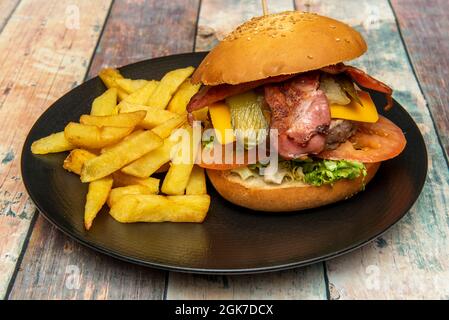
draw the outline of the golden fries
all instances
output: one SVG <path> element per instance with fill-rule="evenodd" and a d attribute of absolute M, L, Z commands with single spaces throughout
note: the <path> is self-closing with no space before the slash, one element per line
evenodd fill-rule
<path fill-rule="evenodd" d="M 188 183 L 190 174 L 192 170 L 198 149 L 199 141 L 194 141 L 193 133 L 191 127 L 187 127 L 184 131 L 188 133 L 188 138 L 184 137 L 181 142 L 177 145 L 178 149 L 172 152 L 172 163 L 164 179 L 161 189 L 162 192 L 168 195 L 183 195 Z"/>
<path fill-rule="evenodd" d="M 190 99 L 199 89 L 201 85 L 192 85 L 189 76 L 193 73 L 194 67 L 188 67 L 167 72 L 160 81 L 153 80 L 124 78 L 116 68 L 106 68 L 101 70 L 99 76 L 108 89 L 104 93 L 93 100 L 90 113 L 80 116 L 79 123 L 73 122 L 68 123 L 63 132 L 59 132 L 35 141 L 30 148 L 34 154 L 44 154 L 72 150 L 63 162 L 63 169 L 79 175 L 82 183 L 89 183 L 85 204 L 84 224 L 87 231 L 91 228 L 93 221 L 105 203 L 109 206 L 111 216 L 119 222 L 202 222 L 205 218 L 210 205 L 210 198 L 207 194 L 204 169 L 194 165 L 201 137 L 194 137 L 192 128 L 187 124 L 186 107 Z M 194 112 L 195 119 L 204 121 L 208 120 L 208 107 Z M 152 174 L 166 172 L 163 183 Z M 174 131 L 180 127 L 185 130 Z M 160 191 L 166 195 L 159 195 Z"/>
<path fill-rule="evenodd" d="M 124 78 L 119 78 L 121 79 L 116 79 L 116 82 L 119 88 L 123 89 L 126 93 L 130 94 L 133 93 L 138 90 L 144 86 L 149 82 L 148 80 L 140 79 L 135 80 Z"/>
<path fill-rule="evenodd" d="M 209 195 L 192 195 L 172 196 L 150 195 L 125 195 L 118 200 L 111 208 L 110 213 L 113 218 L 120 222 L 126 223 L 139 222 L 162 222 L 166 221 L 177 222 L 203 222 L 209 208 L 210 203 L 210 199 Z"/>
<path fill-rule="evenodd" d="M 82 149 L 73 149 L 64 161 L 63 166 L 63 168 L 69 171 L 77 174 L 80 175 L 82 167 L 86 161 L 95 157 L 96 157 L 96 155 L 86 150 Z"/>
<path fill-rule="evenodd" d="M 110 88 L 104 93 L 93 101 L 90 114 L 94 116 L 103 116 L 112 115 L 117 113 L 116 104 L 117 106 L 117 94 L 118 92 L 116 88 Z"/>
<path fill-rule="evenodd" d="M 191 83 L 189 78 L 184 81 L 181 85 L 177 91 L 173 96 L 168 105 L 167 110 L 176 113 L 181 114 L 186 111 L 186 107 L 192 96 L 197 93 L 200 87 L 200 83 L 195 85 Z"/>
<path fill-rule="evenodd" d="M 139 111 L 107 116 L 102 116 L 82 115 L 80 118 L 80 123 L 88 125 L 94 125 L 98 127 L 107 127 L 105 126 L 114 127 L 130 127 L 134 128 L 136 126 L 141 123 L 146 116 L 146 111 L 141 110 Z"/>
<path fill-rule="evenodd" d="M 179 127 L 184 124 L 187 120 L 187 115 L 183 114 L 169 120 L 152 129 L 151 131 L 156 134 L 163 139 L 168 138 L 173 131 L 173 130 Z"/>
<path fill-rule="evenodd" d="M 170 158 L 170 153 L 172 148 L 177 142 L 168 138 L 164 139 L 163 145 L 145 155 L 121 169 L 121 171 L 127 174 L 142 178 L 149 177 L 165 164 L 169 162 Z"/>
<path fill-rule="evenodd" d="M 114 187 L 121 187 L 133 185 L 141 185 L 150 190 L 151 190 L 151 193 L 155 193 L 155 194 L 159 192 L 159 188 L 160 180 L 156 178 L 150 177 L 144 178 L 140 178 L 129 175 L 122 173 L 119 171 L 113 173 Z"/>
<path fill-rule="evenodd" d="M 143 105 L 132 104 L 125 101 L 122 101 L 119 106 L 119 112 L 124 114 L 143 110 L 146 112 L 145 118 L 141 121 L 140 126 L 146 129 L 151 129 L 157 126 L 162 124 L 167 121 L 178 116 L 177 114 L 169 111 Z"/>
<path fill-rule="evenodd" d="M 107 202 L 108 206 L 111 207 L 116 203 L 117 203 L 119 199 L 125 195 L 132 194 L 156 194 L 158 190 L 155 191 L 148 188 L 142 185 L 130 185 L 128 186 L 115 188 L 111 190 Z"/>
<path fill-rule="evenodd" d="M 89 230 L 91 226 L 93 221 L 97 214 L 101 209 L 108 199 L 109 193 L 112 187 L 113 181 L 111 177 L 107 177 L 91 182 L 89 185 L 88 191 L 86 199 L 84 219 L 84 224 L 86 229 Z"/>
<path fill-rule="evenodd" d="M 122 79 L 123 77 L 117 69 L 109 68 L 104 68 L 106 69 L 102 69 L 99 73 L 100 78 L 106 86 L 108 88 L 116 88 L 117 90 L 117 95 L 121 101 L 123 99 L 128 95 L 125 91 L 118 87 L 118 85 L 116 81 L 118 79 Z"/>
<path fill-rule="evenodd" d="M 186 195 L 196 195 L 207 194 L 206 183 L 204 169 L 198 166 L 194 166 L 191 173 L 186 189 Z"/>
<path fill-rule="evenodd" d="M 110 145 L 115 144 L 133 131 L 133 127 L 99 127 L 92 125 L 88 125 L 71 122 L 66 127 L 64 131 L 65 138 L 72 144 L 80 148 L 97 149 Z"/>
<path fill-rule="evenodd" d="M 163 144 L 162 139 L 151 131 L 144 131 L 127 140 L 122 141 L 99 156 L 89 160 L 84 164 L 81 175 L 81 182 L 88 182 L 96 180 L 106 176 L 118 170 L 149 152 Z"/>
<path fill-rule="evenodd" d="M 161 109 L 165 109 L 173 95 L 181 84 L 193 73 L 194 69 L 193 67 L 188 67 L 186 68 L 178 69 L 171 71 L 164 75 L 157 87 L 149 98 L 146 104 L 150 106 L 156 107 Z"/>
<path fill-rule="evenodd" d="M 33 142 L 31 146 L 31 150 L 33 154 L 44 154 L 61 152 L 71 150 L 77 148 L 65 138 L 64 132 L 59 132 L 50 135 L 46 137 L 40 139 Z"/>
<path fill-rule="evenodd" d="M 142 87 L 126 97 L 126 98 L 122 100 L 133 104 L 145 105 L 149 98 L 153 93 L 158 85 L 159 81 L 152 80 Z"/>

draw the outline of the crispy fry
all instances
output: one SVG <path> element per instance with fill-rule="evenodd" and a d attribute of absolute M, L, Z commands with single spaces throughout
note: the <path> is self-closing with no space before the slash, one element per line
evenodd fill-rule
<path fill-rule="evenodd" d="M 117 95 L 119 98 L 120 101 L 128 95 L 123 89 L 119 88 L 117 83 L 116 80 L 118 79 L 122 79 L 123 77 L 117 69 L 111 68 L 104 68 L 106 69 L 102 69 L 99 73 L 100 78 L 106 86 L 108 88 L 116 88 L 117 90 Z"/>
<path fill-rule="evenodd" d="M 190 77 L 183 82 L 170 101 L 167 108 L 169 111 L 180 114 L 184 113 L 186 111 L 186 107 L 192 96 L 197 93 L 200 87 L 200 84 L 195 84 L 195 85 L 190 82 Z"/>
<path fill-rule="evenodd" d="M 103 127 L 107 126 L 114 127 L 134 127 L 141 123 L 146 116 L 146 111 L 141 110 L 133 112 L 107 116 L 102 116 L 82 115 L 80 118 L 80 123 L 88 125 L 94 125 L 98 127 Z"/>
<path fill-rule="evenodd" d="M 147 129 L 151 129 L 157 126 L 162 124 L 167 121 L 178 116 L 177 114 L 169 111 L 143 105 L 133 104 L 124 101 L 119 104 L 119 112 L 122 113 L 136 112 L 134 111 L 145 110 L 146 114 L 145 118 L 141 121 L 140 126 Z"/>
<path fill-rule="evenodd" d="M 129 139 L 122 141 L 104 153 L 95 158 L 88 160 L 83 167 L 81 177 L 81 182 L 89 182 L 106 176 L 118 170 L 142 156 L 158 147 L 163 143 L 162 139 L 151 131 L 145 131 L 136 135 Z"/>
<path fill-rule="evenodd" d="M 65 138 L 72 144 L 80 148 L 97 149 L 116 143 L 122 139 L 133 131 L 133 127 L 99 127 L 92 125 L 88 125 L 71 122 L 66 127 L 64 131 Z"/>
<path fill-rule="evenodd" d="M 85 206 L 84 221 L 85 229 L 89 230 L 91 226 L 93 221 L 96 216 L 108 199 L 109 193 L 112 187 L 113 181 L 111 177 L 106 177 L 95 181 L 92 181 L 89 185 Z"/>
<path fill-rule="evenodd" d="M 121 169 L 121 171 L 127 174 L 143 178 L 150 176 L 157 171 L 160 167 L 169 162 L 170 158 L 170 154 L 171 148 L 178 142 L 165 138 L 163 144 L 163 145 L 140 158 L 128 165 Z"/>
<path fill-rule="evenodd" d="M 31 146 L 31 150 L 33 154 L 44 154 L 61 152 L 71 150 L 77 147 L 68 141 L 65 137 L 64 132 L 58 132 L 45 137 L 40 139 L 33 142 Z"/>
<path fill-rule="evenodd" d="M 117 203 L 119 199 L 125 195 L 132 194 L 153 194 L 158 193 L 142 185 L 130 185 L 128 186 L 115 188 L 111 190 L 107 202 L 108 206 L 111 207 L 116 203 Z"/>
<path fill-rule="evenodd" d="M 186 189 L 186 195 L 196 195 L 207 194 L 206 183 L 204 169 L 198 166 L 194 166 L 193 170 L 192 170 Z"/>
<path fill-rule="evenodd" d="M 129 94 L 133 93 L 141 88 L 146 85 L 149 81 L 148 80 L 140 79 L 136 79 L 136 80 L 124 78 L 122 79 L 116 79 L 116 81 L 117 85 L 127 93 Z"/>
<path fill-rule="evenodd" d="M 178 149 L 171 152 L 172 162 L 170 167 L 164 179 L 161 189 L 162 192 L 168 195 L 181 195 L 185 192 L 194 163 L 198 149 L 199 142 L 198 137 L 193 136 L 193 131 L 191 127 L 182 128 L 183 133 L 188 133 L 188 138 L 184 137 L 181 142 L 177 145 Z M 193 141 L 196 137 L 197 141 Z"/>
<path fill-rule="evenodd" d="M 163 139 L 169 137 L 173 130 L 179 127 L 185 123 L 186 123 L 187 119 L 187 118 L 186 114 L 183 114 L 169 120 L 163 123 L 158 126 L 154 127 L 151 131 L 156 134 Z"/>
<path fill-rule="evenodd" d="M 95 154 L 83 149 L 73 149 L 64 161 L 63 166 L 63 168 L 69 171 L 77 174 L 80 175 L 82 167 L 86 161 L 95 157 L 97 156 Z"/>
<path fill-rule="evenodd" d="M 209 195 L 191 195 L 173 196 L 151 195 L 125 195 L 113 205 L 110 211 L 111 216 L 118 221 L 123 223 L 142 222 L 161 222 L 165 221 L 178 222 L 195 222 L 199 223 L 203 222 L 205 218 L 210 205 L 210 199 Z"/>
<path fill-rule="evenodd" d="M 119 171 L 113 173 L 114 185 L 114 187 L 123 187 L 133 185 L 141 185 L 148 189 L 153 193 L 157 194 L 159 192 L 159 188 L 160 180 L 156 178 L 150 177 L 144 178 L 140 178 L 129 175 L 122 173 Z"/>
<path fill-rule="evenodd" d="M 141 88 L 126 97 L 123 101 L 134 104 L 145 105 L 147 101 L 152 94 L 155 90 L 158 85 L 159 81 L 151 80 L 145 85 Z M 120 105 L 119 108 L 120 110 Z"/>
<path fill-rule="evenodd" d="M 101 95 L 99 97 L 95 98 L 92 104 L 91 110 L 90 114 L 94 116 L 103 116 L 115 114 L 116 110 L 117 100 L 117 96 L 118 92 L 116 88 L 110 88 Z"/>
<path fill-rule="evenodd" d="M 159 84 L 147 101 L 147 105 L 155 107 L 162 109 L 165 109 L 173 95 L 182 83 L 193 73 L 194 69 L 193 67 L 186 67 L 188 68 L 177 69 L 169 72 L 164 75 Z"/>

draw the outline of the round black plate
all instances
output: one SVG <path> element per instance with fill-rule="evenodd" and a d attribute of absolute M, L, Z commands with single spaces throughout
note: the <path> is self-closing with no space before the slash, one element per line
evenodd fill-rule
<path fill-rule="evenodd" d="M 84 245 L 117 258 L 147 266 L 186 272 L 227 274 L 272 271 L 300 266 L 337 256 L 363 245 L 380 235 L 401 218 L 410 208 L 419 196 L 425 180 L 427 169 L 427 156 L 423 139 L 416 125 L 408 113 L 396 101 L 394 107 L 386 116 L 396 123 L 404 132 L 408 141 L 406 149 L 400 156 L 382 164 L 376 176 L 363 192 L 346 201 L 311 210 L 285 214 L 271 214 L 254 212 L 234 205 L 221 198 L 210 185 L 208 189 L 212 199 L 209 213 L 203 224 L 174 223 L 148 223 L 122 224 L 117 222 L 102 209 L 89 232 L 83 228 L 83 213 L 87 185 L 80 183 L 79 177 L 64 170 L 62 166 L 66 153 L 40 156 L 31 154 L 30 147 L 32 142 L 53 132 L 61 131 L 69 121 L 77 121 L 81 115 L 89 112 L 92 100 L 106 90 L 98 76 L 75 88 L 52 105 L 37 121 L 27 137 L 22 154 L 22 174 L 24 183 L 30 196 L 44 216 L 58 228 Z M 206 53 L 191 53 L 142 61 L 119 69 L 127 77 L 136 78 L 159 79 L 167 72 L 176 68 L 199 64 Z M 378 94 L 372 93 L 377 106 L 384 105 L 384 98 Z"/>

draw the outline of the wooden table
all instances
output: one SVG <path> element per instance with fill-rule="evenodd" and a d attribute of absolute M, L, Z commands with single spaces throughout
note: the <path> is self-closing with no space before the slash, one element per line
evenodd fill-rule
<path fill-rule="evenodd" d="M 208 50 L 232 28 L 247 19 L 262 12 L 259 0 L 228 1 L 212 0 L 95 0 L 1 0 L 0 5 L 0 125 L 2 136 L 0 143 L 0 297 L 12 299 L 237 299 L 279 298 L 284 299 L 304 299 L 449 298 L 449 175 L 448 164 L 449 142 L 449 2 L 445 0 L 377 0 L 297 0 L 269 0 L 270 13 L 294 9 L 321 13 L 347 22 L 363 34 L 369 45 L 369 52 L 353 63 L 396 88 L 394 96 L 410 113 L 418 124 L 427 144 L 430 165 L 424 190 L 416 204 L 404 218 L 388 232 L 365 247 L 330 261 L 288 271 L 246 276 L 211 276 L 182 274 L 145 268 L 118 261 L 81 246 L 51 226 L 36 210 L 26 193 L 20 177 L 20 153 L 25 136 L 39 115 L 64 93 L 96 74 L 102 66 L 119 66 L 149 58 L 184 52 Z"/>

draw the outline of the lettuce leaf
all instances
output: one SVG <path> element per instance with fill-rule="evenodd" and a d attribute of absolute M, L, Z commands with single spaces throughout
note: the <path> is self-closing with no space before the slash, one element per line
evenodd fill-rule
<path fill-rule="evenodd" d="M 332 184 L 341 179 L 354 179 L 360 177 L 360 175 L 366 176 L 367 172 L 363 163 L 351 161 L 341 160 L 333 161 L 335 160 L 320 160 L 318 161 L 308 162 L 303 164 L 304 182 L 316 186 L 320 186 L 324 184 Z"/>
<path fill-rule="evenodd" d="M 279 184 L 285 181 L 301 181 L 316 186 L 320 186 L 324 184 L 332 184 L 341 179 L 355 179 L 361 176 L 366 176 L 367 172 L 364 164 L 360 162 L 341 160 L 328 160 L 307 158 L 303 160 L 279 161 L 279 172 L 273 180 L 273 177 L 264 177 L 264 181 L 272 183 Z M 266 168 L 268 164 L 256 163 L 243 168 L 239 168 L 238 172 L 232 172 L 239 174 L 242 179 L 247 179 L 255 175 L 249 173 L 260 174 L 260 169 Z"/>

